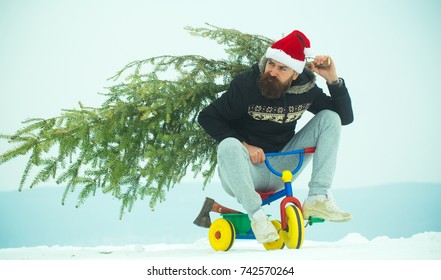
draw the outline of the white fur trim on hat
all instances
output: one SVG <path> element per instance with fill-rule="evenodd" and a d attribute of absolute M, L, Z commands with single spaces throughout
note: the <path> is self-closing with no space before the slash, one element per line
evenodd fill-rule
<path fill-rule="evenodd" d="M 292 58 L 291 56 L 287 54 L 283 51 L 278 49 L 274 49 L 270 47 L 270 48 L 267 49 L 266 56 L 268 58 L 273 59 L 280 63 L 284 64 L 292 69 L 299 74 L 302 73 L 306 63 L 306 61 L 303 61 Z"/>

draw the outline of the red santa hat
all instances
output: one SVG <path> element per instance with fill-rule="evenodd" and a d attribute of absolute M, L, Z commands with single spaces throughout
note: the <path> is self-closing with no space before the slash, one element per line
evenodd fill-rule
<path fill-rule="evenodd" d="M 276 42 L 270 47 L 268 49 L 266 53 L 266 57 L 286 65 L 291 68 L 299 74 L 303 72 L 304 67 L 306 63 L 306 56 L 311 56 L 310 41 L 301 31 L 295 30 L 285 37 Z"/>

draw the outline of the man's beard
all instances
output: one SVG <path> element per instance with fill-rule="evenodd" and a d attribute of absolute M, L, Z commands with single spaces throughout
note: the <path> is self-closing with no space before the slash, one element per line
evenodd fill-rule
<path fill-rule="evenodd" d="M 283 83 L 279 81 L 276 77 L 271 76 L 269 72 L 265 73 L 263 73 L 258 81 L 258 86 L 263 96 L 269 99 L 276 99 L 280 98 L 290 85 L 290 81 L 293 79 L 289 79 L 287 83 Z"/>

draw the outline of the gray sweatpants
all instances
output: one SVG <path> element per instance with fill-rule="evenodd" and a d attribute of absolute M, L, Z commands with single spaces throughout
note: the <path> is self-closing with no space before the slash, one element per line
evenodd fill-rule
<path fill-rule="evenodd" d="M 284 185 L 281 179 L 269 171 L 264 163 L 260 164 L 252 164 L 247 150 L 241 142 L 235 138 L 226 138 L 219 144 L 217 156 L 219 176 L 223 187 L 228 194 L 236 198 L 250 216 L 260 209 L 262 201 L 259 195 L 256 191 L 262 192 L 275 191 L 282 189 Z M 309 195 L 317 195 L 326 194 L 331 186 L 334 175 L 340 138 L 341 125 L 341 121 L 339 117 L 335 112 L 328 110 L 323 110 L 317 114 L 299 131 L 298 131 L 282 150 L 287 151 L 312 147 L 317 147 L 314 155 L 311 154 L 305 155 L 302 169 L 293 176 L 293 181 L 300 174 L 312 158 L 313 160 L 312 173 L 309 185 Z M 272 157 L 269 159 L 272 166 L 280 172 L 287 169 L 291 170 L 297 166 L 299 155 L 290 155 L 286 156 Z"/>

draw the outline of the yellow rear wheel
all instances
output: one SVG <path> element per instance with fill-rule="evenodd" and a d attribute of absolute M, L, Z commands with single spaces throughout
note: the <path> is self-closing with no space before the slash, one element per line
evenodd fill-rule
<path fill-rule="evenodd" d="M 298 249 L 302 246 L 304 239 L 304 221 L 302 213 L 298 207 L 293 205 L 289 205 L 291 206 L 286 207 L 287 230 L 285 231 L 281 230 L 280 234 L 284 241 L 286 246 L 291 249 Z"/>
<path fill-rule="evenodd" d="M 280 233 L 282 226 L 280 222 L 276 220 L 272 220 L 271 222 L 279 233 L 279 239 L 276 240 L 272 242 L 268 242 L 263 244 L 264 248 L 267 250 L 276 250 L 281 249 L 285 246 L 283 238 L 280 235 Z"/>
<path fill-rule="evenodd" d="M 214 250 L 219 251 L 228 251 L 232 246 L 234 242 L 236 233 L 233 224 L 229 221 L 223 218 L 219 218 L 212 223 L 209 229 L 208 236 L 210 244 Z"/>

